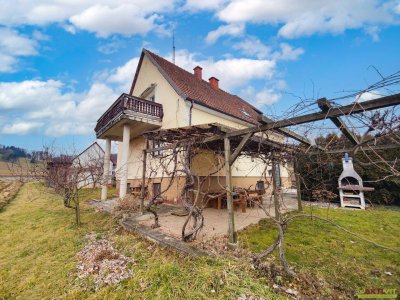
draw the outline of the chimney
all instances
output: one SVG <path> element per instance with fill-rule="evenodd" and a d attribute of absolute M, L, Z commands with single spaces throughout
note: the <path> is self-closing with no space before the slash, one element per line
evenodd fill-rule
<path fill-rule="evenodd" d="M 200 80 L 202 80 L 202 68 L 200 66 L 196 66 L 193 70 L 194 70 L 194 75 Z"/>
<path fill-rule="evenodd" d="M 219 89 L 219 81 L 218 79 L 214 77 L 210 77 L 209 80 L 209 84 L 210 82 L 211 86 L 217 89 Z"/>

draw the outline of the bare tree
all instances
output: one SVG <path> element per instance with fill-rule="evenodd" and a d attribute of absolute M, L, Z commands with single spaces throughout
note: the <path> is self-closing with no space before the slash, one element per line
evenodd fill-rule
<path fill-rule="evenodd" d="M 55 151 L 53 147 L 45 147 L 41 159 L 33 163 L 26 161 L 20 161 L 9 165 L 9 169 L 14 176 L 18 176 L 22 181 L 31 180 L 39 180 L 45 183 L 48 187 L 52 188 L 55 192 L 63 197 L 64 206 L 75 210 L 75 217 L 77 226 L 81 224 L 80 209 L 80 203 L 79 199 L 81 191 L 86 188 L 96 187 L 104 181 L 108 181 L 108 177 L 103 175 L 103 158 L 95 153 L 88 153 L 84 158 L 65 152 Z"/>

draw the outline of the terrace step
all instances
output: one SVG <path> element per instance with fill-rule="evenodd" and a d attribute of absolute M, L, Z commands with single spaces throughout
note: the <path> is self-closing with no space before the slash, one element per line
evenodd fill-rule
<path fill-rule="evenodd" d="M 161 246 L 167 247 L 171 249 L 191 256 L 200 257 L 209 256 L 209 253 L 201 250 L 187 243 L 164 234 L 154 229 L 138 224 L 135 219 L 131 218 L 127 218 L 122 220 L 121 220 L 120 224 L 125 230 L 134 232 L 138 234 L 144 238 L 153 242 L 155 242 Z"/>

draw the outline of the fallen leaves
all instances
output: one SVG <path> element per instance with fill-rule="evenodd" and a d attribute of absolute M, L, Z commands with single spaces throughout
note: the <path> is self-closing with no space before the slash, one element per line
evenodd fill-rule
<path fill-rule="evenodd" d="M 129 263 L 134 263 L 133 259 L 126 256 L 114 249 L 112 242 L 106 238 L 100 238 L 100 240 L 96 234 L 89 234 L 87 237 L 89 242 L 77 255 L 79 262 L 77 268 L 78 274 L 78 278 L 82 279 L 93 275 L 97 287 L 108 285 L 116 284 L 132 276 L 132 272 L 128 267 Z"/>

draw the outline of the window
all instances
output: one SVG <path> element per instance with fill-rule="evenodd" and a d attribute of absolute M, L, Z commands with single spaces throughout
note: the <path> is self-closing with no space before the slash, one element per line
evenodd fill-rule
<path fill-rule="evenodd" d="M 163 146 L 162 143 L 158 140 L 153 140 L 153 150 L 154 150 Z M 152 154 L 153 152 L 153 157 L 157 157 L 162 156 L 163 152 L 162 150 L 157 150 L 159 151 L 153 151 Z"/>
<path fill-rule="evenodd" d="M 153 197 L 156 198 L 160 198 L 161 196 L 161 183 L 153 183 Z"/>
<path fill-rule="evenodd" d="M 145 89 L 140 95 L 140 99 L 141 98 L 154 102 L 155 102 L 155 93 L 156 85 L 157 84 L 153 83 Z"/>
<path fill-rule="evenodd" d="M 241 113 L 248 117 L 252 117 L 251 116 L 246 110 L 242 108 L 241 110 L 240 108 Z"/>

